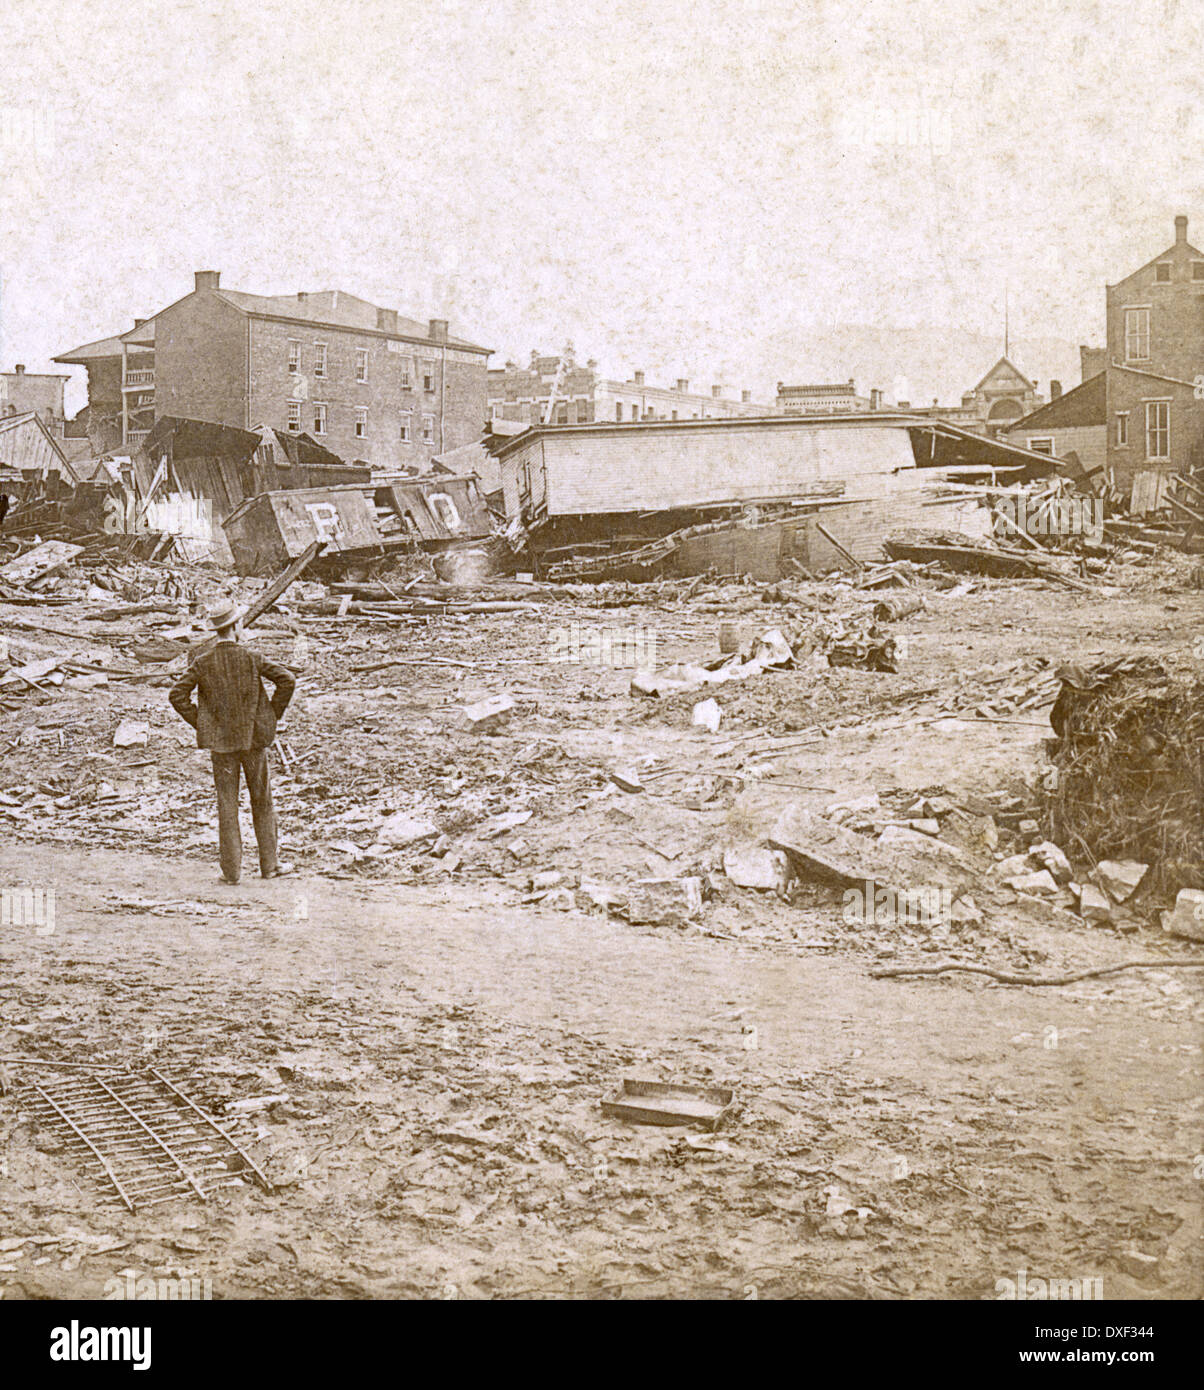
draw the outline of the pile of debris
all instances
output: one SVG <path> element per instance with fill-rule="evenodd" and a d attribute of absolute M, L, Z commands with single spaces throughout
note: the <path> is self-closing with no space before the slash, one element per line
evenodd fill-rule
<path fill-rule="evenodd" d="M 1056 774 L 1047 793 L 1046 814 L 1051 837 L 1062 844 L 1081 847 L 1097 858 L 1138 860 L 1151 866 L 1149 889 L 1170 896 L 1184 888 L 1204 889 L 1204 682 L 1198 676 L 1172 672 L 1154 658 L 1128 656 L 1086 669 L 1072 665 L 1059 668 L 1062 687 L 1050 717 L 1057 738 L 1049 743 Z"/>
<path fill-rule="evenodd" d="M 1025 537 L 1029 550 L 1000 546 L 982 538 L 946 531 L 921 531 L 904 529 L 892 533 L 882 546 L 892 560 L 907 560 L 917 564 L 940 562 L 955 572 L 981 575 L 996 578 L 1038 578 L 1091 592 L 1091 585 L 1071 576 L 1058 566 L 1057 561 L 1040 546 Z M 1086 572 L 1099 571 L 1102 562 L 1081 560 Z"/>

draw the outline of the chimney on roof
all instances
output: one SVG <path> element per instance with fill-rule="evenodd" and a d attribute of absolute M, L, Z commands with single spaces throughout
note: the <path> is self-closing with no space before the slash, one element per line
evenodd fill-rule
<path fill-rule="evenodd" d="M 377 329 L 383 332 L 396 334 L 398 330 L 398 311 L 394 309 L 380 308 L 376 309 Z"/>
<path fill-rule="evenodd" d="M 1187 231 L 1188 219 L 1186 215 L 1180 214 L 1175 217 L 1176 244 L 1185 244 L 1187 240 Z"/>
<path fill-rule="evenodd" d="M 1056 379 L 1051 379 L 1050 384 L 1050 398 L 1051 402 L 1059 399 L 1063 393 L 1062 383 Z"/>
<path fill-rule="evenodd" d="M 717 399 L 721 398 L 722 386 L 718 384 L 713 384 L 711 388 L 711 393 L 713 398 Z"/>
<path fill-rule="evenodd" d="M 220 271 L 205 270 L 207 271 L 194 271 L 195 291 L 208 290 L 215 290 L 219 289 Z"/>
<path fill-rule="evenodd" d="M 741 390 L 741 399 L 742 403 L 750 403 L 752 392 L 748 389 Z"/>
<path fill-rule="evenodd" d="M 870 411 L 876 411 L 881 408 L 882 400 L 882 392 L 880 388 L 871 388 L 870 393 Z"/>
<path fill-rule="evenodd" d="M 910 410 L 910 400 L 898 400 L 898 408 L 901 410 Z"/>
<path fill-rule="evenodd" d="M 428 337 L 431 341 L 442 344 L 446 344 L 448 340 L 449 321 L 440 319 L 429 319 Z"/>
<path fill-rule="evenodd" d="M 26 369 L 25 364 L 15 364 L 15 371 L 16 375 L 24 375 Z"/>
<path fill-rule="evenodd" d="M 301 304 L 307 303 L 308 297 L 308 292 L 297 292 L 297 301 Z"/>
<path fill-rule="evenodd" d="M 689 384 L 688 379 L 678 378 L 675 384 L 676 390 L 682 393 L 687 393 L 689 389 Z"/>
<path fill-rule="evenodd" d="M 645 386 L 645 374 L 644 370 L 640 369 L 633 372 L 633 381 L 636 386 Z"/>

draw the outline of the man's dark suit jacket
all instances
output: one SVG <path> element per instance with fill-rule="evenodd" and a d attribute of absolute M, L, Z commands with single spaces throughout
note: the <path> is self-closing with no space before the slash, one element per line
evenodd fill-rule
<path fill-rule="evenodd" d="M 266 659 L 236 642 L 224 641 L 192 663 L 170 691 L 169 700 L 178 713 L 197 730 L 197 747 L 215 752 L 229 752 L 268 748 L 274 740 L 277 720 L 283 715 L 295 689 L 295 678 L 288 669 Z M 266 679 L 274 685 L 274 694 L 269 701 L 261 680 Z M 191 697 L 194 688 L 198 692 L 195 705 Z"/>

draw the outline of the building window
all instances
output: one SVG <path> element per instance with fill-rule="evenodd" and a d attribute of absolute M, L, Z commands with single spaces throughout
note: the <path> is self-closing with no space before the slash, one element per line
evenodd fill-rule
<path fill-rule="evenodd" d="M 1147 458 L 1151 460 L 1169 460 L 1170 455 L 1169 442 L 1169 419 L 1170 403 L 1166 401 L 1146 402 L 1146 448 Z"/>
<path fill-rule="evenodd" d="M 1157 283 L 1169 283 L 1171 280 L 1171 263 L 1156 263 L 1156 274 L 1155 278 Z"/>
<path fill-rule="evenodd" d="M 616 422 L 622 422 L 623 418 L 623 407 L 621 402 L 616 402 L 615 407 L 615 418 Z"/>
<path fill-rule="evenodd" d="M 288 344 L 288 370 L 290 374 L 296 374 L 300 372 L 301 366 L 301 341 L 289 339 Z"/>
<path fill-rule="evenodd" d="M 676 409 L 671 411 L 671 420 L 678 420 L 678 412 Z"/>
<path fill-rule="evenodd" d="M 1204 281 L 1204 261 L 1193 261 L 1191 267 L 1193 281 Z"/>
<path fill-rule="evenodd" d="M 1028 448 L 1032 452 L 1053 456 L 1054 452 L 1054 441 L 1052 437 L 1039 437 L 1028 439 Z"/>
<path fill-rule="evenodd" d="M 413 358 L 408 356 L 403 356 L 400 360 L 400 384 L 402 389 L 407 390 L 411 389 L 413 377 Z"/>
<path fill-rule="evenodd" d="M 422 376 L 423 390 L 429 393 L 433 393 L 435 389 L 435 365 L 433 361 L 424 360 L 422 363 Z"/>
<path fill-rule="evenodd" d="M 556 424 L 568 424 L 568 407 L 567 403 L 562 403 L 557 406 Z"/>
<path fill-rule="evenodd" d="M 400 423 L 400 438 L 401 442 L 408 443 L 412 441 L 412 414 L 409 410 L 401 412 Z"/>
<path fill-rule="evenodd" d="M 314 346 L 315 354 L 313 373 L 315 377 L 325 378 L 327 374 L 327 344 L 320 342 L 315 342 Z"/>
<path fill-rule="evenodd" d="M 434 416 L 425 413 L 422 418 L 422 442 L 429 444 L 434 443 Z"/>
<path fill-rule="evenodd" d="M 1129 412 L 1121 412 L 1116 414 L 1115 423 L 1115 443 L 1117 447 L 1127 447 L 1129 442 Z"/>
<path fill-rule="evenodd" d="M 367 437 L 368 411 L 366 408 L 357 408 L 355 412 L 354 432 L 356 437 L 361 439 Z"/>
<path fill-rule="evenodd" d="M 327 404 L 314 402 L 313 407 L 313 431 L 315 435 L 322 436 L 327 433 Z"/>
<path fill-rule="evenodd" d="M 1125 339 L 1125 357 L 1127 361 L 1147 361 L 1150 356 L 1150 308 L 1129 308 L 1124 311 Z"/>
<path fill-rule="evenodd" d="M 578 418 L 580 423 L 592 423 L 594 417 L 593 412 L 594 410 L 592 401 L 587 400 L 580 403 L 578 409 Z"/>
<path fill-rule="evenodd" d="M 368 353 L 367 349 L 358 349 L 356 352 L 355 373 L 357 382 L 366 383 L 368 378 Z"/>
<path fill-rule="evenodd" d="M 300 432 L 301 428 L 301 403 L 298 401 L 288 401 L 287 427 L 290 432 Z"/>

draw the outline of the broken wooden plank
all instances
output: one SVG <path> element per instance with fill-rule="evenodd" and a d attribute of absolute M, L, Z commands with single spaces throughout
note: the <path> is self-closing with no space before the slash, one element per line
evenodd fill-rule
<path fill-rule="evenodd" d="M 271 609 L 289 587 L 324 549 L 326 541 L 318 540 L 310 544 L 303 554 L 296 558 L 248 608 L 242 618 L 242 624 L 245 629 Z M 189 662 L 194 661 L 217 645 L 216 634 L 188 652 Z"/>
<path fill-rule="evenodd" d="M 0 580 L 11 583 L 28 584 L 37 579 L 45 577 L 57 570 L 81 553 L 85 547 L 61 541 L 51 540 L 41 544 L 0 566 Z"/>
<path fill-rule="evenodd" d="M 815 524 L 817 530 L 838 552 L 844 558 L 860 573 L 864 571 L 864 565 L 851 554 L 818 519 Z"/>

